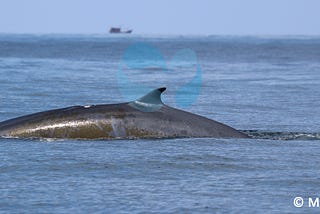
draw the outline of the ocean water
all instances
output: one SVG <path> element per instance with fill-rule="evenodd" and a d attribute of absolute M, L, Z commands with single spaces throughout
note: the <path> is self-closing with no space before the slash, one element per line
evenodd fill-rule
<path fill-rule="evenodd" d="M 0 213 L 209 213 L 285 213 L 318 212 L 320 208 L 309 208 L 308 203 L 309 196 L 313 200 L 320 196 L 320 167 L 319 163 L 320 139 L 320 37 L 264 37 L 214 36 L 200 37 L 73 35 L 20 35 L 0 34 L 0 121 L 30 113 L 68 106 L 124 102 L 129 98 L 142 96 L 143 88 L 168 87 L 162 98 L 165 103 L 227 124 L 250 134 L 253 139 L 220 139 L 208 138 L 80 141 L 74 140 L 60 140 L 0 139 Z M 139 56 L 128 63 L 125 51 L 137 44 L 148 50 L 134 52 Z M 119 69 L 133 62 L 133 69 L 126 69 L 124 73 L 125 81 L 119 81 Z M 304 199 L 303 208 L 295 208 L 293 201 L 298 196 Z M 201 79 L 195 82 L 190 81 L 197 73 L 196 67 L 201 68 Z M 189 51 L 186 57 L 178 57 L 182 50 Z M 193 91 L 198 91 L 197 96 L 191 96 Z"/>

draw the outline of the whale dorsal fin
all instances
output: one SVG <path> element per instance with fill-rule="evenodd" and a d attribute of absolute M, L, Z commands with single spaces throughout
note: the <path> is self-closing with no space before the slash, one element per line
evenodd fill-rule
<path fill-rule="evenodd" d="M 155 111 L 159 109 L 164 105 L 161 99 L 161 94 L 167 89 L 164 87 L 160 88 L 159 88 L 152 91 L 140 98 L 136 100 L 129 103 L 130 106 L 141 111 L 146 112 L 150 112 Z"/>

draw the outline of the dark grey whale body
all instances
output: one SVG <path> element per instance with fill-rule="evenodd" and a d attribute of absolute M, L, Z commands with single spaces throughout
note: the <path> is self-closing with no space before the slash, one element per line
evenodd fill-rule
<path fill-rule="evenodd" d="M 228 126 L 204 117 L 170 107 L 163 104 L 161 100 L 161 94 L 166 88 L 159 88 L 151 92 L 138 100 L 126 103 L 102 105 L 84 106 L 76 106 L 37 113 L 8 120 L 0 123 L 0 136 L 5 137 L 38 138 L 63 138 L 86 139 L 144 138 L 163 138 L 186 137 L 203 137 L 226 138 L 247 138 L 248 136 Z"/>

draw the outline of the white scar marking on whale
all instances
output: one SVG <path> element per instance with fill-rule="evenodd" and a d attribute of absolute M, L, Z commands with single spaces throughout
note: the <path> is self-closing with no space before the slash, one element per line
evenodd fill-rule
<path fill-rule="evenodd" d="M 119 120 L 113 117 L 111 117 L 111 121 L 112 131 L 113 132 L 109 133 L 115 137 L 125 137 L 127 136 L 126 131 L 124 127 L 124 125 L 121 120 Z"/>

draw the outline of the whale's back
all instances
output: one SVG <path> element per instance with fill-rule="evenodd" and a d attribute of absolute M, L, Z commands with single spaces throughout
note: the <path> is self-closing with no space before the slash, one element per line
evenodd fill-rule
<path fill-rule="evenodd" d="M 164 87 L 153 91 L 141 98 L 133 102 L 116 104 L 85 106 L 75 106 L 47 111 L 24 116 L 5 121 L 0 123 L 0 136 L 11 137 L 61 138 L 98 139 L 131 138 L 161 138 L 184 137 L 222 137 L 227 138 L 232 137 L 243 138 L 248 136 L 228 126 L 210 119 L 184 111 L 167 106 L 162 103 L 160 96 L 165 89 Z"/>
<path fill-rule="evenodd" d="M 205 117 L 194 114 L 184 111 L 166 106 L 164 110 L 169 118 L 174 117 L 176 121 L 180 121 L 180 123 L 184 124 L 184 129 L 189 129 L 189 135 L 195 137 L 221 137 L 225 138 L 232 137 L 243 138 L 247 138 L 248 136 L 242 133 L 231 127 L 216 121 L 209 119 Z"/>

